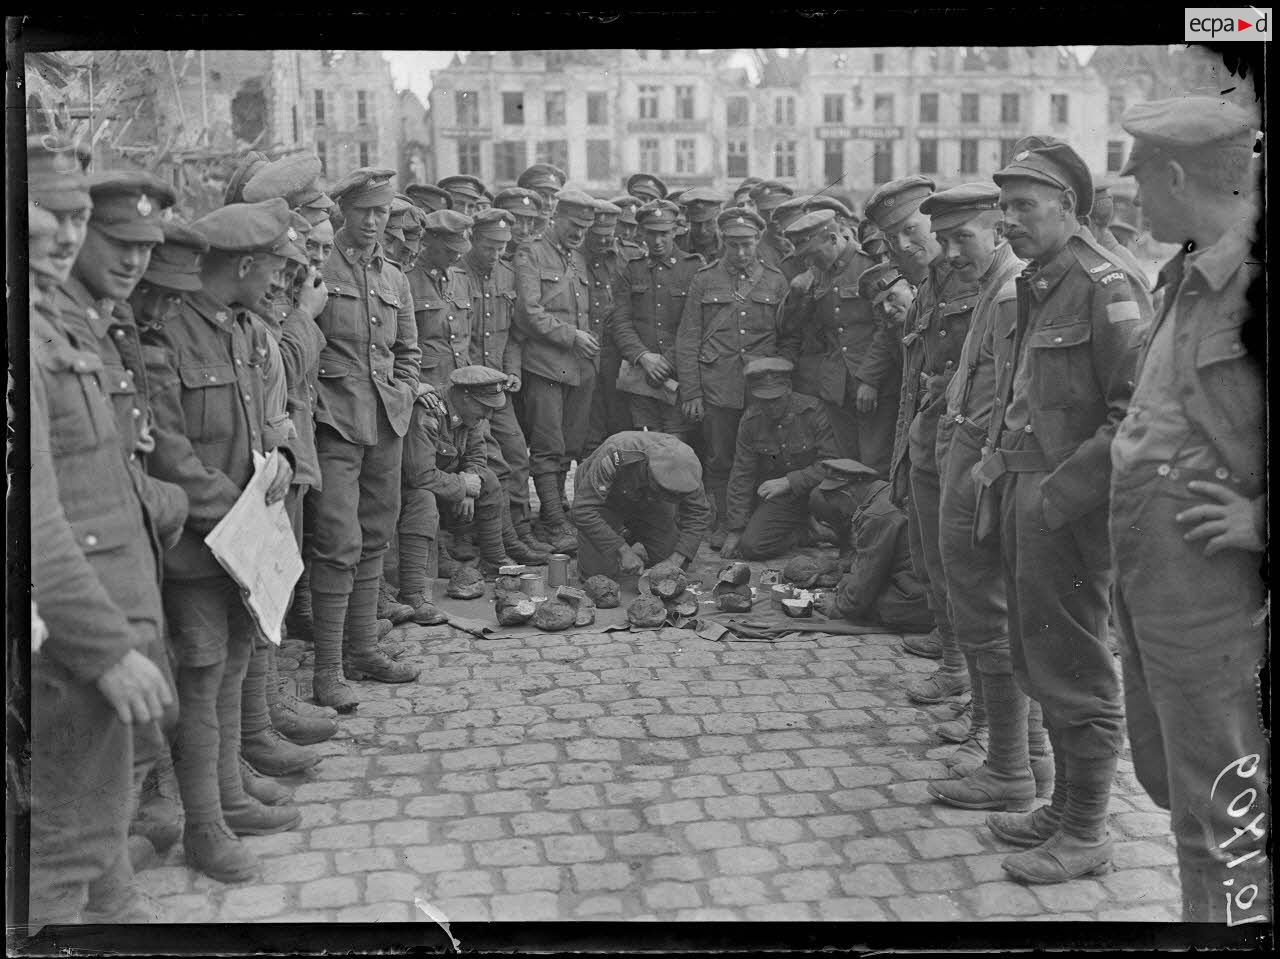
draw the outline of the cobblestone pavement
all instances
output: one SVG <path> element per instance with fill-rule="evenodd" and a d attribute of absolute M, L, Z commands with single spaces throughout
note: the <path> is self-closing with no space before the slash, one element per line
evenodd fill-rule
<path fill-rule="evenodd" d="M 936 665 L 900 652 L 898 635 L 820 636 L 771 643 L 707 641 L 688 631 L 552 634 L 485 641 L 444 628 L 409 628 L 392 634 L 413 647 L 404 657 L 425 667 L 419 682 L 403 686 L 361 685 L 367 700 L 320 749 L 325 760 L 294 782 L 303 825 L 291 832 L 245 840 L 263 861 L 262 881 L 228 887 L 186 869 L 179 846 L 139 878 L 179 922 L 425 921 L 414 903 L 419 897 L 453 921 L 584 919 L 718 920 L 887 920 L 1077 919 L 1178 921 L 1180 910 L 1169 820 L 1142 793 L 1125 753 L 1111 806 L 1116 868 L 1110 874 L 1057 886 L 1029 887 L 1005 881 L 1000 860 L 1011 851 L 982 825 L 986 814 L 936 806 L 925 793 L 928 781 L 948 774 L 928 730 L 947 710 L 911 706 L 898 685 Z M 299 684 L 309 693 L 309 669 L 300 645 L 286 641 L 281 667 L 300 657 Z"/>

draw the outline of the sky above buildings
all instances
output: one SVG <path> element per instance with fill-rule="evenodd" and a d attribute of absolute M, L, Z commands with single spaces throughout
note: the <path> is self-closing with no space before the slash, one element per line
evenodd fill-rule
<path fill-rule="evenodd" d="M 390 64 L 394 83 L 398 90 L 410 89 L 426 104 L 431 87 L 431 71 L 446 68 L 457 51 L 430 50 L 426 51 L 382 51 Z M 1092 46 L 1076 46 L 1071 48 L 1075 52 L 1081 63 L 1087 63 L 1096 47 Z M 752 72 L 754 80 L 754 63 L 744 51 L 739 62 L 733 62 L 732 66 L 741 66 Z"/>

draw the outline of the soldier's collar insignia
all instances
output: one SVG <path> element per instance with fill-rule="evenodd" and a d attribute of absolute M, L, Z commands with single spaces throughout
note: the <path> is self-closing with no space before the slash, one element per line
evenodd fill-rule
<path fill-rule="evenodd" d="M 289 227 L 286 234 L 289 241 L 295 241 L 297 238 L 297 234 L 295 230 L 291 227 Z"/>
<path fill-rule="evenodd" d="M 882 201 L 885 207 L 893 207 L 896 203 L 896 198 L 891 196 L 886 198 Z"/>
<path fill-rule="evenodd" d="M 153 205 L 145 193 L 140 196 L 136 208 L 139 215 L 145 217 L 149 216 L 153 210 Z"/>
<path fill-rule="evenodd" d="M 220 310 L 215 313 L 215 319 L 221 323 L 225 323 L 228 319 L 228 315 L 226 311 Z"/>

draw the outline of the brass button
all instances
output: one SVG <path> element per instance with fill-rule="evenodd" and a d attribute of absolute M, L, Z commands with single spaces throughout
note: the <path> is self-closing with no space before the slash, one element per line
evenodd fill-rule
<path fill-rule="evenodd" d="M 1225 468 L 1219 467 L 1214 474 L 1216 479 L 1223 480 L 1229 478 L 1229 471 Z"/>
<path fill-rule="evenodd" d="M 84 541 L 86 545 L 92 547 L 97 545 L 99 541 L 97 536 L 93 534 L 87 534 Z"/>

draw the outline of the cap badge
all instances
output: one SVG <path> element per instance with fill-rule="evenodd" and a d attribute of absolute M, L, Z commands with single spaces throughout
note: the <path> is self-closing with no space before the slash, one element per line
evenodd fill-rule
<path fill-rule="evenodd" d="M 147 217 L 153 212 L 153 205 L 145 193 L 139 198 L 136 207 L 137 211 L 140 216 Z"/>
<path fill-rule="evenodd" d="M 746 221 L 744 217 L 740 216 L 736 218 L 736 223 L 745 225 Z"/>
<path fill-rule="evenodd" d="M 891 197 L 886 197 L 883 201 L 883 205 L 886 207 L 891 207 L 895 205 L 896 201 L 895 197 L 889 196 Z"/>
<path fill-rule="evenodd" d="M 531 201 L 527 196 L 520 198 L 523 205 L 529 205 Z"/>
<path fill-rule="evenodd" d="M 289 241 L 295 241 L 297 238 L 297 234 L 295 230 L 291 227 L 289 227 L 286 234 Z"/>
<path fill-rule="evenodd" d="M 1015 155 L 1014 155 L 1012 159 L 1017 162 L 1024 161 L 1030 155 L 1029 151 L 1022 151 Z"/>

